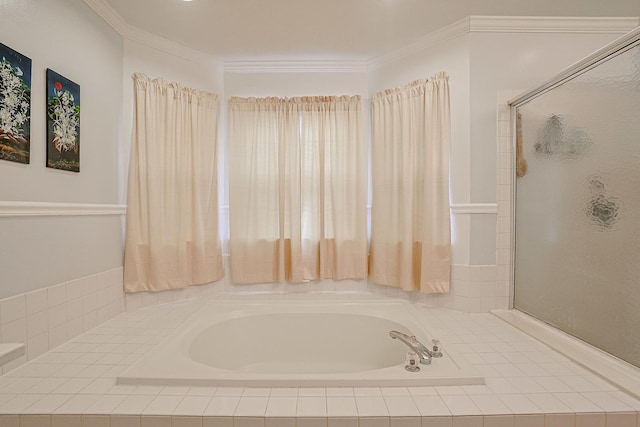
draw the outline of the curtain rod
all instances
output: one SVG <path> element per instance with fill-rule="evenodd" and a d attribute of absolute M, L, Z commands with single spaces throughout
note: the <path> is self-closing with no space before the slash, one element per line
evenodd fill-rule
<path fill-rule="evenodd" d="M 533 90 L 528 91 L 509 101 L 508 105 L 518 107 L 548 91 L 578 76 L 601 63 L 634 47 L 640 43 L 640 26 L 635 29 L 595 52 L 569 67 Z"/>

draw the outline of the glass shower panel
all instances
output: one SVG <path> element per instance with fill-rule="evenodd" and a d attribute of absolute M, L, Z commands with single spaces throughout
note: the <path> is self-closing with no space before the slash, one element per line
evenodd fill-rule
<path fill-rule="evenodd" d="M 526 162 L 526 174 L 516 179 L 515 307 L 640 368 L 640 47 L 636 46 L 518 107 L 522 159 Z"/>

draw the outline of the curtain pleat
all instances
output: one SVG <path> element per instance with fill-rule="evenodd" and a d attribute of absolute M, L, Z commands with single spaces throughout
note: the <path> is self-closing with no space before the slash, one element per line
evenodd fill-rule
<path fill-rule="evenodd" d="M 175 83 L 167 83 L 161 79 L 152 80 L 138 72 L 134 77 L 134 126 L 129 176 L 124 269 L 125 292 L 158 291 L 179 288 L 216 281 L 224 276 L 218 227 L 216 151 L 217 137 L 217 95 L 181 87 Z"/>
<path fill-rule="evenodd" d="M 431 78 L 416 81 L 406 86 L 379 92 L 372 98 L 372 184 L 373 195 L 369 274 L 374 283 L 430 293 L 447 293 L 450 288 L 450 260 L 451 254 L 449 187 L 449 160 L 450 116 L 448 79 L 443 72 Z"/>
<path fill-rule="evenodd" d="M 366 156 L 362 134 L 360 97 L 301 97 L 297 98 L 232 98 L 230 106 L 230 236 L 232 277 L 235 283 L 298 282 L 327 278 L 337 279 L 363 278 L 367 276 L 366 197 Z"/>

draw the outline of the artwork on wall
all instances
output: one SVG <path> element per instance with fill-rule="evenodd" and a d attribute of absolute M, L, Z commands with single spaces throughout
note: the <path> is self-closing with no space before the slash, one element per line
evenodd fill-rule
<path fill-rule="evenodd" d="M 76 172 L 80 171 L 80 86 L 50 69 L 47 70 L 47 167 Z"/>
<path fill-rule="evenodd" d="M 31 59 L 0 43 L 0 159 L 28 164 L 30 160 L 30 110 L 31 88 Z"/>

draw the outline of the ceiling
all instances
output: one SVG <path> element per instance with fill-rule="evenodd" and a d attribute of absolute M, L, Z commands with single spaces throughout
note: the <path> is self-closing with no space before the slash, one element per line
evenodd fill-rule
<path fill-rule="evenodd" d="M 199 51 L 230 59 L 366 59 L 402 47 L 418 38 L 470 15 L 501 16 L 556 16 L 611 17 L 640 16 L 640 0 L 195 0 L 188 2 L 180 0 L 105 0 L 128 24 Z"/>

